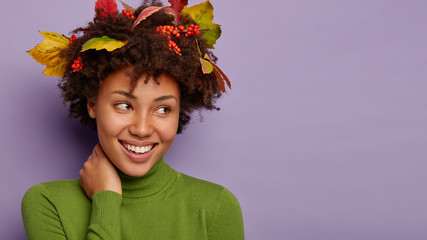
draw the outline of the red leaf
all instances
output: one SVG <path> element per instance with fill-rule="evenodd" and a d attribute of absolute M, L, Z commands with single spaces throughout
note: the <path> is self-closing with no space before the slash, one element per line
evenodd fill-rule
<path fill-rule="evenodd" d="M 118 11 L 118 7 L 116 1 L 117 0 L 97 0 L 97 2 L 95 4 L 95 12 L 99 15 L 104 18 L 108 18 L 110 14 L 114 19 L 116 16 Z"/>
<path fill-rule="evenodd" d="M 184 6 L 188 5 L 188 0 L 168 0 L 168 2 L 172 5 L 168 8 L 167 8 L 168 10 L 165 9 L 165 12 L 174 16 L 175 17 L 174 22 L 177 26 L 181 20 L 182 17 L 180 13 Z"/>
<path fill-rule="evenodd" d="M 140 13 L 138 17 L 135 21 L 132 27 L 133 30 L 140 22 L 144 20 L 151 15 L 156 12 L 165 7 L 159 7 L 151 6 L 146 8 Z"/>
<path fill-rule="evenodd" d="M 171 3 L 171 8 L 172 8 L 178 12 L 178 13 L 182 11 L 181 10 L 185 7 L 184 6 L 188 5 L 188 0 L 168 0 L 169 3 Z"/>
<path fill-rule="evenodd" d="M 211 63 L 213 67 L 213 71 L 214 73 L 217 78 L 221 88 L 222 92 L 226 92 L 225 86 L 225 82 L 227 85 L 231 90 L 231 83 L 228 78 L 223 72 L 216 64 L 211 61 L 210 63 Z"/>

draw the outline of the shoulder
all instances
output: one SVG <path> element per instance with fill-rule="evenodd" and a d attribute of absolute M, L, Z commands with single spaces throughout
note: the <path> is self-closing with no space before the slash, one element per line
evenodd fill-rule
<path fill-rule="evenodd" d="M 66 199 L 71 200 L 75 198 L 80 198 L 85 195 L 80 186 L 80 182 L 78 178 L 74 180 L 61 180 L 49 182 L 40 183 L 31 187 L 25 194 L 22 201 L 23 207 L 27 204 L 32 204 L 35 202 L 44 201 L 48 201 L 52 203 L 56 202 L 60 202 L 66 200 Z"/>
<path fill-rule="evenodd" d="M 233 193 L 223 186 L 207 181 L 195 178 L 184 174 L 180 174 L 178 184 L 180 184 L 182 188 L 186 188 L 182 192 L 187 195 L 186 202 L 192 208 L 196 208 L 198 212 L 206 213 L 207 232 L 209 236 L 209 239 L 244 239 L 243 218 L 240 205 L 237 199 Z"/>
<path fill-rule="evenodd" d="M 199 193 L 212 194 L 222 194 L 220 193 L 226 190 L 224 186 L 211 182 L 197 178 L 181 173 L 178 173 L 178 184 L 179 184 L 188 189 L 191 191 L 194 191 Z"/>
<path fill-rule="evenodd" d="M 185 192 L 187 192 L 192 197 L 211 204 L 219 204 L 224 203 L 233 205 L 239 207 L 238 201 L 234 194 L 225 187 L 221 185 L 211 182 L 193 177 L 182 173 L 177 173 L 179 174 L 178 181 L 177 185 L 181 188 L 185 188 Z"/>
<path fill-rule="evenodd" d="M 77 191 L 81 191 L 80 188 L 80 181 L 79 179 L 76 179 L 72 180 L 60 180 L 40 183 L 31 187 L 26 193 L 24 196 L 25 197 L 29 195 L 49 194 L 62 193 L 68 193 Z"/>

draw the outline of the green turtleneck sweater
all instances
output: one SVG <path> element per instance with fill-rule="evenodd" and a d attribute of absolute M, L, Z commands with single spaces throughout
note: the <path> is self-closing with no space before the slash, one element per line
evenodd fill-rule
<path fill-rule="evenodd" d="M 22 215 L 27 236 L 29 240 L 91 240 L 100 239 L 117 240 L 121 239 L 156 240 L 240 240 L 244 238 L 242 215 L 238 201 L 231 192 L 221 186 L 185 175 L 177 172 L 168 166 L 164 161 L 160 160 L 144 177 L 131 177 L 119 172 L 122 183 L 123 195 L 110 191 L 104 191 L 96 193 L 89 199 L 79 185 L 80 180 L 65 180 L 43 183 L 34 186 L 27 191 L 22 202 Z"/>

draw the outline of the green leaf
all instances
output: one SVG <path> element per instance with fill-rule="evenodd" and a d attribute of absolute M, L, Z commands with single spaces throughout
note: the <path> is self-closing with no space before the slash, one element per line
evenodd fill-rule
<path fill-rule="evenodd" d="M 105 49 L 110 52 L 122 47 L 128 43 L 125 41 L 121 41 L 111 38 L 107 36 L 103 36 L 100 38 L 93 38 L 87 41 L 83 46 L 81 52 L 87 51 L 87 50 L 91 49 L 100 50 Z"/>
<path fill-rule="evenodd" d="M 199 59 L 202 67 L 202 70 L 204 74 L 208 74 L 212 72 L 213 71 L 213 67 L 209 60 L 204 59 L 200 57 Z"/>
<path fill-rule="evenodd" d="M 213 7 L 209 0 L 202 3 L 188 8 L 186 5 L 181 12 L 181 15 L 187 15 L 194 19 L 200 28 L 206 28 L 211 30 L 204 32 L 200 32 L 207 41 L 209 48 L 214 48 L 213 46 L 216 42 L 216 40 L 220 37 L 221 33 L 221 26 L 212 22 L 214 17 L 213 12 Z"/>

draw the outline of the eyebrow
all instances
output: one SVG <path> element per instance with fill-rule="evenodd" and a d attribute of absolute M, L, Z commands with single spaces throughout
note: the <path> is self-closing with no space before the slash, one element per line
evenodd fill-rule
<path fill-rule="evenodd" d="M 131 99 L 137 99 L 137 97 L 131 93 L 125 91 L 117 90 L 118 91 L 114 91 L 113 94 L 119 94 L 127 97 Z M 152 101 L 157 102 L 162 101 L 170 99 L 175 99 L 177 102 L 177 98 L 175 96 L 171 95 L 164 95 L 166 96 L 162 96 L 155 99 Z"/>
<path fill-rule="evenodd" d="M 125 96 L 131 99 L 136 99 L 137 97 L 131 93 L 124 91 L 123 91 L 117 90 L 119 91 L 114 91 L 113 94 L 115 93 L 118 94 Z"/>
<path fill-rule="evenodd" d="M 175 96 L 171 95 L 164 95 L 166 96 L 162 96 L 158 98 L 154 99 L 154 102 L 157 102 L 170 99 L 174 99 L 177 100 L 177 98 Z"/>

